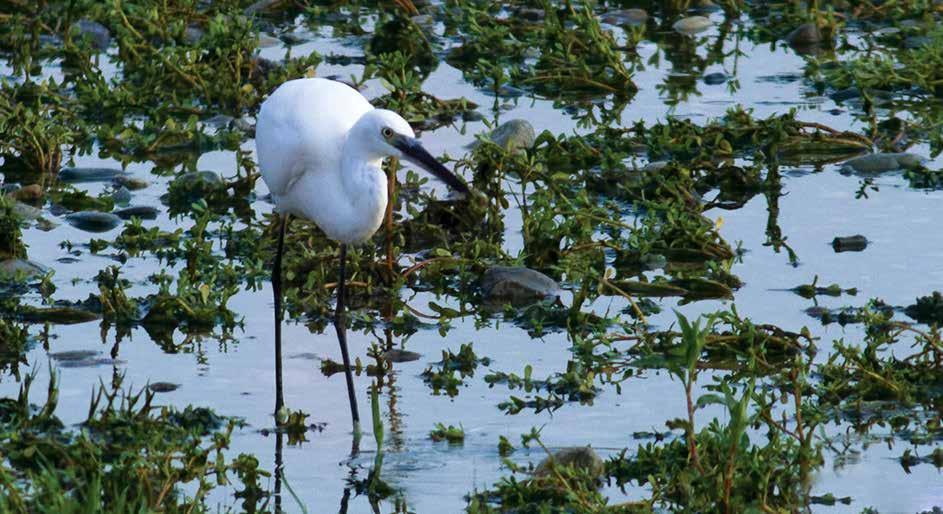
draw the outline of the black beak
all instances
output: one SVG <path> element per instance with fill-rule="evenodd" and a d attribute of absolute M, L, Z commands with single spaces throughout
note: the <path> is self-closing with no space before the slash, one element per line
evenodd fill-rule
<path fill-rule="evenodd" d="M 468 186 L 424 149 L 417 139 L 404 136 L 398 136 L 393 142 L 393 146 L 400 150 L 407 159 L 420 166 L 445 183 L 454 190 L 467 195 L 469 192 Z"/>

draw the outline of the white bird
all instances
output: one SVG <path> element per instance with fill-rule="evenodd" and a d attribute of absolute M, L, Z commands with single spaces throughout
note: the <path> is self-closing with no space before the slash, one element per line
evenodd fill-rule
<path fill-rule="evenodd" d="M 468 193 L 467 186 L 435 159 L 419 144 L 411 127 L 401 116 L 388 110 L 376 109 L 356 90 L 340 82 L 319 78 L 307 78 L 289 81 L 277 88 L 261 106 L 256 128 L 256 145 L 261 174 L 270 191 L 280 218 L 279 238 L 272 278 L 275 306 L 276 395 L 275 415 L 279 418 L 283 407 L 281 353 L 281 265 L 286 228 L 291 214 L 312 221 L 331 239 L 340 243 L 339 283 L 334 323 L 341 349 L 354 428 L 355 448 L 361 432 L 358 410 L 346 340 L 346 323 L 344 318 L 345 288 L 345 266 L 347 246 L 362 243 L 374 234 L 383 220 L 388 199 L 387 180 L 381 166 L 385 157 L 397 157 L 412 161 L 462 193 Z"/>

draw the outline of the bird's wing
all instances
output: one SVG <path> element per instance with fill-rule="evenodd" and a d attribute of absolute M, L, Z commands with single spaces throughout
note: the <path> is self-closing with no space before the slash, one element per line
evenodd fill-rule
<path fill-rule="evenodd" d="M 256 127 L 256 142 L 259 164 L 263 180 L 275 197 L 285 196 L 304 173 L 316 173 L 338 167 L 344 141 L 349 130 L 362 114 L 374 107 L 358 92 L 345 84 L 321 78 L 291 80 L 280 86 L 262 105 Z"/>

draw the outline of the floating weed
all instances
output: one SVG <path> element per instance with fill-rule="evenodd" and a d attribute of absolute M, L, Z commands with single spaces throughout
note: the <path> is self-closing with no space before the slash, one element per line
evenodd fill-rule
<path fill-rule="evenodd" d="M 532 379 L 532 367 L 526 364 L 522 377 L 513 373 L 491 372 L 483 378 L 490 388 L 497 384 L 506 384 L 510 390 L 519 389 L 529 395 L 528 399 L 512 396 L 506 401 L 499 404 L 498 408 L 510 414 L 516 414 L 526 408 L 531 408 L 538 412 L 545 410 L 553 411 L 561 407 L 567 402 L 578 401 L 582 404 L 591 404 L 599 391 L 594 384 L 596 374 L 591 370 L 585 369 L 580 361 L 568 361 L 566 373 L 557 373 L 545 380 Z M 536 394 L 542 391 L 548 393 L 546 397 Z"/>
<path fill-rule="evenodd" d="M 839 285 L 834 283 L 824 287 L 818 286 L 818 276 L 816 275 L 811 284 L 801 285 L 790 290 L 803 298 L 814 299 L 817 295 L 826 296 L 837 297 L 843 294 L 854 296 L 858 293 L 856 288 L 842 289 Z"/>
<path fill-rule="evenodd" d="M 441 423 L 437 423 L 434 428 L 429 434 L 429 437 L 434 441 L 446 441 L 450 444 L 463 444 L 465 437 L 463 426 L 455 427 L 451 425 L 446 426 Z"/>
<path fill-rule="evenodd" d="M 474 377 L 474 372 L 478 365 L 488 366 L 491 362 L 488 357 L 479 358 L 474 352 L 472 343 L 462 344 L 458 353 L 454 354 L 448 349 L 442 351 L 442 360 L 439 364 L 439 369 L 435 371 L 431 365 L 422 374 L 423 379 L 433 390 L 433 394 L 438 394 L 443 391 L 452 398 L 458 394 L 458 387 L 462 385 L 464 377 Z M 457 371 L 459 377 L 454 376 Z"/>

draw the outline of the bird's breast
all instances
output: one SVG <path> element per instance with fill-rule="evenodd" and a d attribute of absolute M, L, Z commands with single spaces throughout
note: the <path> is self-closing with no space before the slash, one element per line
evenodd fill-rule
<path fill-rule="evenodd" d="M 361 244 L 372 236 L 382 223 L 385 213 L 387 201 L 387 184 L 385 174 L 378 168 L 369 167 L 357 170 L 344 170 L 350 175 L 342 176 L 331 174 L 305 174 L 293 190 L 291 202 L 295 214 L 313 221 L 333 240 L 347 244 Z"/>

